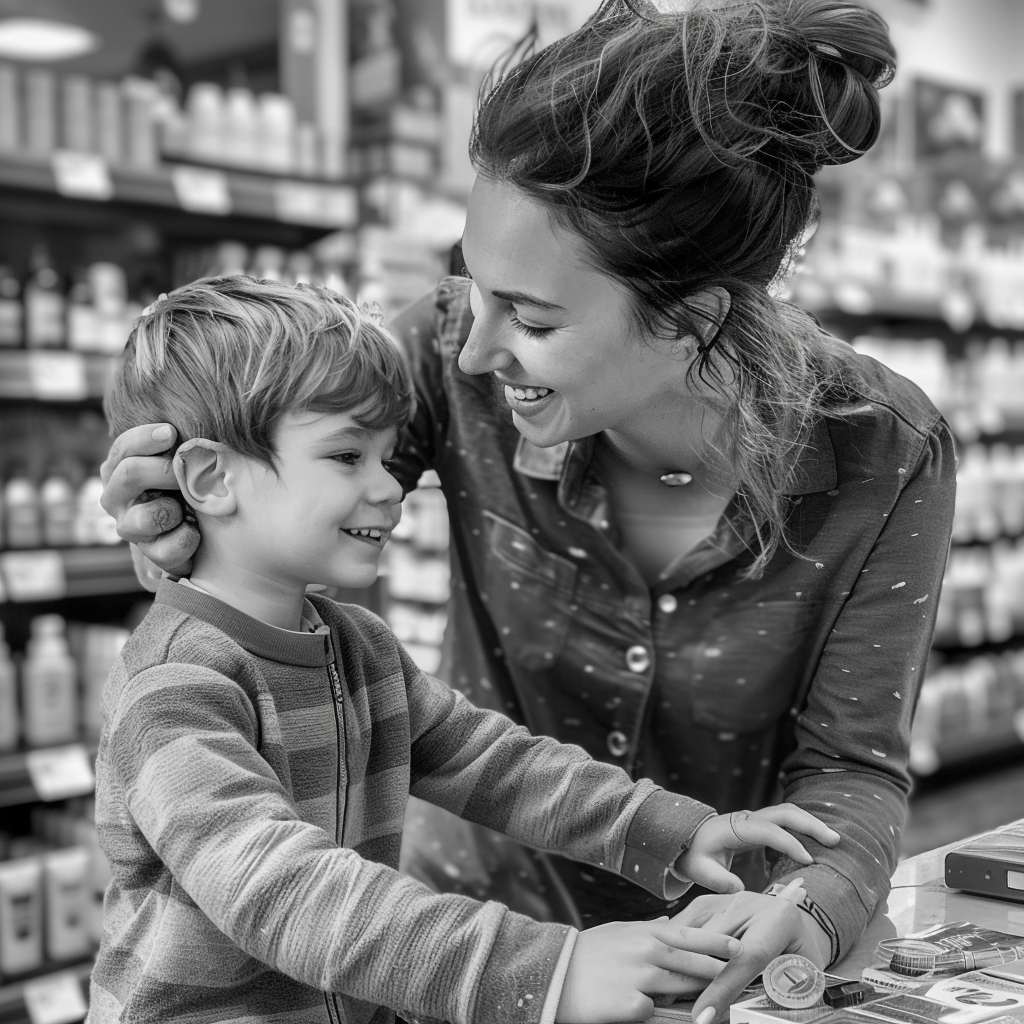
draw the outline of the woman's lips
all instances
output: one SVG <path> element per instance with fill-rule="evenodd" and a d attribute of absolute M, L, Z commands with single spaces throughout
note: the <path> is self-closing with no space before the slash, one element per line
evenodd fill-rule
<path fill-rule="evenodd" d="M 512 410 L 521 415 L 528 416 L 546 408 L 556 393 L 547 388 L 523 387 L 504 385 L 504 395 L 506 402 Z"/>

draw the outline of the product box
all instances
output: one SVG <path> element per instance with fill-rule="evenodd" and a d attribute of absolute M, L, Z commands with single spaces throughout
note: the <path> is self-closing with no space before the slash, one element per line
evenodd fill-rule
<path fill-rule="evenodd" d="M 836 1015 L 847 1011 L 833 1009 L 820 1000 L 811 1007 L 797 1009 L 785 1008 L 778 1005 L 769 998 L 760 984 L 752 996 L 739 1000 L 730 1007 L 730 1024 L 781 1024 L 781 1022 L 795 1022 L 795 1024 L 807 1024 L 827 1018 L 831 1024 Z M 841 984 L 850 980 L 825 973 L 825 983 L 827 987 Z M 882 998 L 886 993 L 878 993 L 877 998 Z M 866 1024 L 862 1019 L 858 1024 Z"/>
<path fill-rule="evenodd" d="M 1004 900 L 1024 902 L 1024 823 L 1017 823 L 975 838 L 947 854 L 945 858 L 945 883 L 948 887 Z"/>

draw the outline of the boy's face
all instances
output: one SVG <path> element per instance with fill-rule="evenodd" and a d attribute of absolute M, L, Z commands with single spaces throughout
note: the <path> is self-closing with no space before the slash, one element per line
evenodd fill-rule
<path fill-rule="evenodd" d="M 397 429 L 369 430 L 359 425 L 351 413 L 286 412 L 275 433 L 278 472 L 253 461 L 239 480 L 239 523 L 244 533 L 245 554 L 250 570 L 277 584 L 301 586 L 312 583 L 358 588 L 370 585 L 376 578 L 381 551 L 401 516 L 402 487 L 387 469 L 397 441 Z"/>

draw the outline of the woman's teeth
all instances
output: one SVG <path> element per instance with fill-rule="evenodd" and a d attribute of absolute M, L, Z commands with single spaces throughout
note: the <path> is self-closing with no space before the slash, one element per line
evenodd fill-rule
<path fill-rule="evenodd" d="M 525 387 L 527 388 L 514 387 L 505 385 L 506 398 L 510 396 L 520 401 L 530 401 L 539 399 L 545 397 L 551 393 L 552 389 L 540 387 Z"/>

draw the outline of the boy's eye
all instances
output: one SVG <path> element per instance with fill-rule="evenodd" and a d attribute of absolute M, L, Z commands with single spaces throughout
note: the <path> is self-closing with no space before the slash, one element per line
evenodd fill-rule
<path fill-rule="evenodd" d="M 331 456 L 332 459 L 346 465 L 355 465 L 358 461 L 361 455 L 357 452 L 341 452 Z"/>

